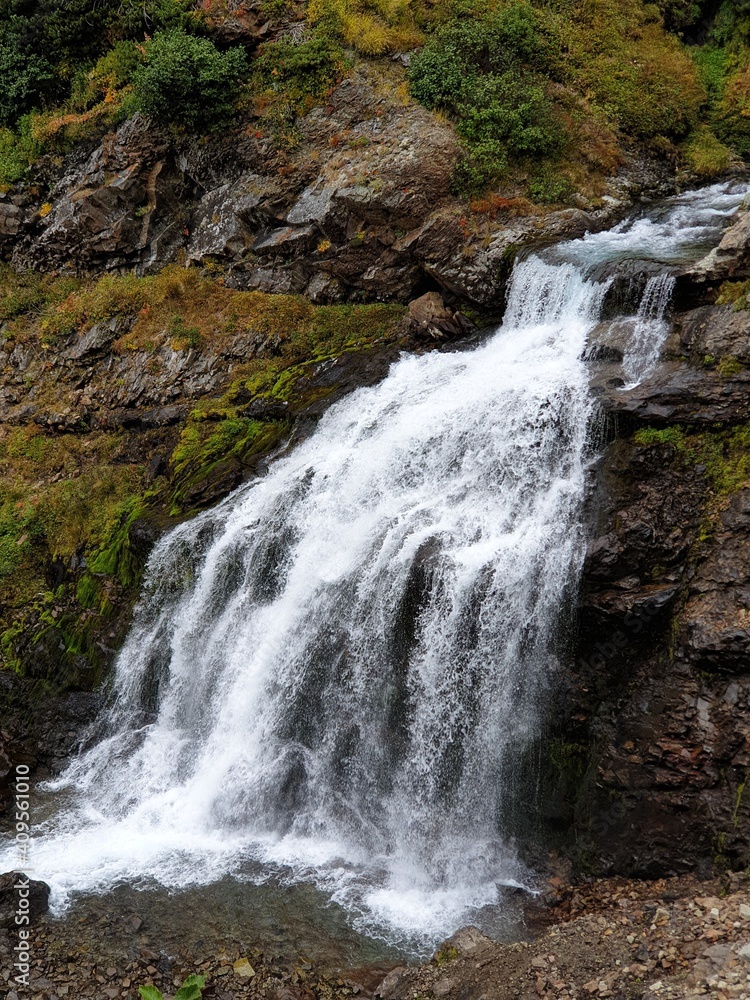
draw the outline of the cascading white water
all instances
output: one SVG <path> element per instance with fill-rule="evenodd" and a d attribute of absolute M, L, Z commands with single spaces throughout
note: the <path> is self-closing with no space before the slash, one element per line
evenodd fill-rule
<path fill-rule="evenodd" d="M 637 383 L 656 363 L 669 330 L 666 314 L 671 302 L 676 280 L 672 273 L 665 271 L 649 278 L 644 289 L 628 347 L 624 354 L 623 363 L 625 374 L 631 382 Z"/>
<path fill-rule="evenodd" d="M 585 278 L 593 257 L 624 256 L 628 229 L 619 227 L 517 264 L 502 328 L 476 350 L 402 358 L 380 385 L 358 391 L 328 410 L 313 436 L 215 509 L 176 529 L 158 544 L 150 560 L 145 593 L 117 665 L 107 737 L 73 764 L 55 787 L 62 805 L 33 844 L 34 870 L 51 884 L 58 909 L 73 891 L 98 891 L 118 880 L 152 877 L 171 887 L 249 871 L 314 880 L 351 911 L 359 926 L 418 947 L 442 937 L 497 898 L 497 885 L 525 879 L 507 838 L 506 818 L 520 755 L 538 730 L 539 710 L 558 663 L 561 610 L 577 579 L 583 544 L 581 517 L 590 403 L 584 348 L 608 284 Z M 716 222 L 714 204 L 727 217 L 742 196 L 717 187 L 692 198 L 691 211 L 701 239 Z M 667 280 L 644 296 L 644 320 L 657 316 L 669 289 Z M 650 238 L 672 238 L 680 200 L 662 222 L 649 220 Z M 631 224 L 632 257 L 639 254 L 645 223 Z"/>

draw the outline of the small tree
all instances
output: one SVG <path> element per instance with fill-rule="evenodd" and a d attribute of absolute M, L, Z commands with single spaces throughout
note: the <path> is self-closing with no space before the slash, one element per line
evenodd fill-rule
<path fill-rule="evenodd" d="M 235 46 L 222 54 L 209 39 L 192 36 L 179 29 L 156 33 L 147 48 L 146 61 L 134 74 L 134 102 L 138 110 L 162 121 L 196 130 L 219 127 L 232 117 L 236 108 L 239 81 L 248 72 L 247 56 L 242 48 Z"/>

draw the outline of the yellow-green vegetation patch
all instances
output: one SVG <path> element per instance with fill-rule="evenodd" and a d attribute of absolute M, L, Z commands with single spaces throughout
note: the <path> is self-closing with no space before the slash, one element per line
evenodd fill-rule
<path fill-rule="evenodd" d="M 732 152 L 725 144 L 720 141 L 708 127 L 702 125 L 690 135 L 682 147 L 682 152 L 687 165 L 691 171 L 703 178 L 709 178 L 714 177 L 726 170 L 730 166 L 732 159 Z"/>
<path fill-rule="evenodd" d="M 57 559 L 66 564 L 75 553 L 94 550 L 108 539 L 121 521 L 124 509 L 142 488 L 142 470 L 135 466 L 117 463 L 114 459 L 121 443 L 116 434 L 94 433 L 83 437 L 70 434 L 47 436 L 33 427 L 13 428 L 0 428 L 0 583 L 4 603 L 17 604 L 46 589 L 45 573 L 50 561 Z"/>
<path fill-rule="evenodd" d="M 709 430 L 701 432 L 673 426 L 662 428 L 644 428 L 634 433 L 633 440 L 636 445 L 648 447 L 658 446 L 671 448 L 682 465 L 702 465 L 706 478 L 716 496 L 726 496 L 745 486 L 750 480 L 750 423 L 723 430 Z"/>
<path fill-rule="evenodd" d="M 721 286 L 719 294 L 717 298 L 717 304 L 722 305 L 733 305 L 737 311 L 750 309 L 750 280 L 747 281 L 733 282 L 726 282 Z"/>
<path fill-rule="evenodd" d="M 716 366 L 717 370 L 723 377 L 728 378 L 741 373 L 744 369 L 744 365 L 734 356 L 728 355 L 720 358 Z"/>
<path fill-rule="evenodd" d="M 665 32 L 662 19 L 657 8 L 640 0 L 586 0 L 572 6 L 577 12 L 569 21 L 563 17 L 560 30 L 569 48 L 569 69 L 594 96 L 596 103 L 605 110 L 611 121 L 626 133 L 640 138 L 684 136 L 697 124 L 701 108 L 706 99 L 706 92 L 693 61 L 676 37 Z"/>
<path fill-rule="evenodd" d="M 8 339 L 22 338 L 25 331 L 30 329 L 36 334 L 36 320 L 41 315 L 53 311 L 56 305 L 81 288 L 81 281 L 73 276 L 55 277 L 34 272 L 17 273 L 8 264 L 0 263 L 0 323 L 4 323 L 3 336 Z"/>
<path fill-rule="evenodd" d="M 308 13 L 311 22 L 330 34 L 338 37 L 365 56 L 375 56 L 390 52 L 407 51 L 416 47 L 424 40 L 422 29 L 430 17 L 429 4 L 421 0 L 309 0 Z"/>
<path fill-rule="evenodd" d="M 185 425 L 171 459 L 172 479 L 175 484 L 171 495 L 170 514 L 178 515 L 191 505 L 190 492 L 196 485 L 200 485 L 218 464 L 234 459 L 241 465 L 252 468 L 253 459 L 267 455 L 277 447 L 290 429 L 290 422 L 282 420 L 263 421 L 239 416 L 228 416 L 218 422 L 192 419 Z"/>
<path fill-rule="evenodd" d="M 393 338 L 404 311 L 403 306 L 378 304 L 364 305 L 312 306 L 308 300 L 293 296 L 268 296 L 261 293 L 230 293 L 233 297 L 228 323 L 233 333 L 246 326 L 270 340 L 274 347 L 272 356 L 259 357 L 247 363 L 220 398 L 202 400 L 187 418 L 171 460 L 172 478 L 175 484 L 170 507 L 175 512 L 180 510 L 189 489 L 209 474 L 216 464 L 231 459 L 250 467 L 259 456 L 266 455 L 283 442 L 291 427 L 291 417 L 303 407 L 332 393 L 333 387 L 308 386 L 307 378 L 319 363 L 353 351 L 368 349 Z M 269 405 L 271 415 L 259 418 L 245 416 L 242 410 L 252 402 Z M 278 415 L 279 404 L 289 405 L 288 411 Z M 135 327 L 131 337 L 140 336 Z"/>
<path fill-rule="evenodd" d="M 132 273 L 108 275 L 90 283 L 73 278 L 48 279 L 34 273 L 19 275 L 7 267 L 0 268 L 0 320 L 10 320 L 4 335 L 10 339 L 40 333 L 42 341 L 50 347 L 76 333 L 82 334 L 95 323 L 118 317 L 130 317 L 134 321 L 130 331 L 115 343 L 119 351 L 146 349 L 168 342 L 176 349 L 222 349 L 239 333 L 251 331 L 264 341 L 274 341 L 273 351 L 284 359 L 319 358 L 368 345 L 386 335 L 403 313 L 403 306 L 381 303 L 362 305 L 315 306 L 302 296 L 235 291 L 195 270 L 172 264 L 155 276 L 139 277 Z"/>
<path fill-rule="evenodd" d="M 610 173 L 617 167 L 619 151 L 612 152 L 612 131 L 641 140 L 656 140 L 656 149 L 665 148 L 697 129 L 707 96 L 697 65 L 677 38 L 666 31 L 659 9 L 640 0 L 562 0 L 554 5 L 536 0 L 448 0 L 435 11 L 424 48 L 410 59 L 409 78 L 413 96 L 427 107 L 443 110 L 452 117 L 467 153 L 456 173 L 455 188 L 460 194 L 477 194 L 506 178 L 519 163 L 532 176 L 528 194 L 539 203 L 565 203 L 575 192 L 574 182 L 589 187 L 585 174 Z M 701 132 L 690 147 L 702 170 L 717 169 L 723 153 L 717 138 L 710 144 Z"/>

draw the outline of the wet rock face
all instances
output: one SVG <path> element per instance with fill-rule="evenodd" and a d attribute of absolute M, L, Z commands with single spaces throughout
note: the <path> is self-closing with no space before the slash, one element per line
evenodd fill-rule
<path fill-rule="evenodd" d="M 737 422 L 747 418 L 750 393 L 750 369 L 741 369 L 729 376 L 708 368 L 700 369 L 688 363 L 676 361 L 666 361 L 660 367 L 631 390 L 621 391 L 618 384 L 606 370 L 594 379 L 594 388 L 603 407 L 607 410 L 657 424 L 686 423 L 712 424 Z"/>
<path fill-rule="evenodd" d="M 731 306 L 703 306 L 678 317 L 668 348 L 670 353 L 686 355 L 699 364 L 708 356 L 718 359 L 732 357 L 744 364 L 750 363 L 750 313 L 744 310 L 736 310 Z"/>
<path fill-rule="evenodd" d="M 718 518 L 711 541 L 704 556 L 696 565 L 681 619 L 680 643 L 688 660 L 696 669 L 742 676 L 750 669 L 750 485 L 730 497 Z M 733 698 L 739 698 L 739 688 L 735 685 L 727 703 L 736 704 Z"/>
<path fill-rule="evenodd" d="M 707 873 L 713 865 L 745 867 L 750 859 L 750 810 L 743 790 L 750 759 L 750 485 L 742 479 L 744 430 L 749 414 L 750 386 L 747 369 L 733 362 L 727 375 L 705 365 L 705 355 L 747 357 L 748 314 L 721 307 L 703 307 L 677 317 L 667 349 L 671 356 L 634 390 L 618 389 L 605 362 L 593 379 L 602 409 L 619 434 L 605 450 L 590 494 L 592 533 L 584 568 L 576 662 L 567 683 L 572 703 L 566 724 L 567 738 L 587 743 L 589 776 L 580 785 L 575 821 L 579 842 L 578 862 L 589 870 L 646 876 L 691 870 Z"/>

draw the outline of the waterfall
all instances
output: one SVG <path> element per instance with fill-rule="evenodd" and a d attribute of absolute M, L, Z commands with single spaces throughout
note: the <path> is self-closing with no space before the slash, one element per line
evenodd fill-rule
<path fill-rule="evenodd" d="M 60 806 L 34 842 L 35 871 L 51 883 L 58 911 L 75 891 L 100 891 L 120 879 L 153 878 L 170 887 L 210 881 L 228 872 L 259 879 L 272 876 L 313 880 L 349 910 L 358 927 L 425 947 L 498 900 L 498 885 L 525 883 L 529 876 L 515 856 L 507 824 L 521 754 L 538 732 L 540 712 L 559 666 L 563 607 L 576 586 L 584 544 L 582 514 L 591 403 L 584 349 L 608 285 L 586 276 L 595 260 L 641 255 L 645 228 L 685 253 L 674 217 L 688 208 L 701 240 L 735 210 L 742 198 L 725 187 L 675 201 L 662 219 L 641 219 L 516 263 L 503 325 L 474 350 L 403 357 L 380 385 L 359 390 L 329 409 L 313 435 L 216 508 L 170 532 L 154 549 L 133 627 L 117 661 L 105 738 L 75 761 L 52 787 Z M 630 363 L 642 374 L 655 357 L 646 337 L 663 318 L 671 289 L 669 274 L 648 283 L 638 316 L 644 333 Z"/>
<path fill-rule="evenodd" d="M 627 376 L 634 383 L 640 380 L 656 363 L 669 330 L 666 314 L 671 302 L 676 280 L 673 274 L 668 271 L 664 271 L 649 278 L 644 289 L 628 347 L 624 355 L 624 369 Z"/>

